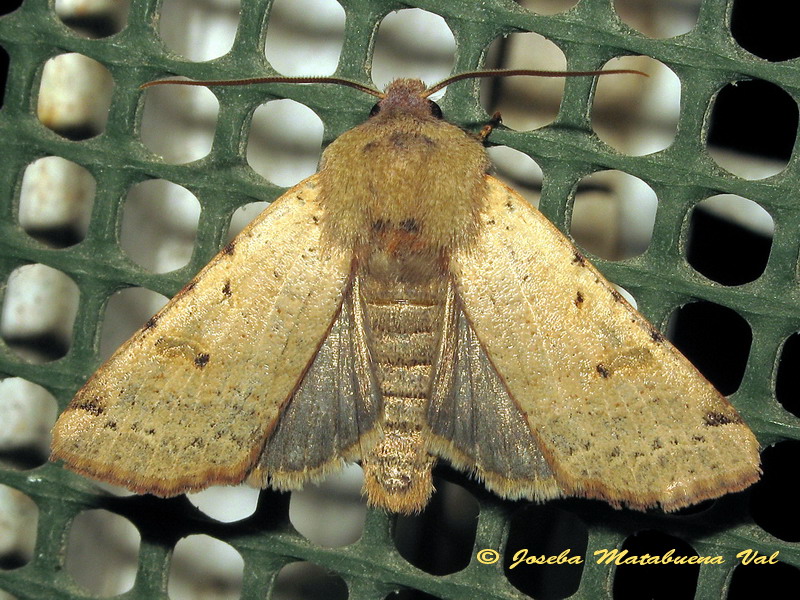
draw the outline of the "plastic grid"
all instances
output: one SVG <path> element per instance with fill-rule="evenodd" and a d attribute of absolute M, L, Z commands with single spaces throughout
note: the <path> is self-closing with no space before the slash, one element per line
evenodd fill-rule
<path fill-rule="evenodd" d="M 0 117 L 2 169 L 0 189 L 0 276 L 4 282 L 20 264 L 43 263 L 75 280 L 82 293 L 71 348 L 63 359 L 42 365 L 23 362 L 3 344 L 0 348 L 0 373 L 38 383 L 55 395 L 62 409 L 96 364 L 100 323 L 108 297 L 122 287 L 141 286 L 169 295 L 175 291 L 221 247 L 233 210 L 253 200 L 273 200 L 282 190 L 252 173 L 243 156 L 250 114 L 267 97 L 294 99 L 312 108 L 324 122 L 326 142 L 363 119 L 371 101 L 342 88 L 279 85 L 258 89 L 214 90 L 221 102 L 213 150 L 206 158 L 186 165 L 168 165 L 154 157 L 138 141 L 142 83 L 172 73 L 205 80 L 270 74 L 262 51 L 271 1 L 244 0 L 238 35 L 230 52 L 216 61 L 192 64 L 166 52 L 158 37 L 158 0 L 132 1 L 127 27 L 115 36 L 93 40 L 78 37 L 56 17 L 48 0 L 30 0 L 0 22 L 0 42 L 10 56 L 9 80 Z M 800 92 L 800 69 L 796 60 L 773 64 L 757 59 L 740 49 L 728 31 L 730 1 L 705 0 L 693 31 L 671 39 L 647 39 L 617 19 L 611 0 L 587 0 L 559 16 L 536 16 L 508 0 L 399 3 L 380 0 L 340 0 L 347 14 L 346 34 L 337 75 L 368 82 L 372 41 L 381 19 L 392 10 L 414 5 L 445 17 L 457 41 L 456 72 L 477 68 L 491 40 L 513 31 L 535 31 L 559 44 L 573 70 L 595 69 L 619 54 L 644 54 L 663 62 L 680 77 L 682 88 L 680 126 L 671 147 L 649 156 L 631 157 L 614 152 L 590 133 L 591 79 L 568 79 L 559 115 L 554 125 L 531 132 L 496 130 L 491 140 L 534 156 L 545 173 L 540 209 L 563 230 L 567 230 L 575 187 L 586 173 L 613 168 L 641 177 L 658 193 L 659 207 L 652 241 L 645 254 L 621 262 L 594 261 L 611 279 L 635 293 L 641 311 L 659 325 L 679 306 L 699 298 L 733 309 L 751 325 L 753 341 L 743 383 L 731 399 L 765 445 L 800 439 L 799 422 L 776 402 L 772 384 L 782 345 L 800 323 L 797 280 L 800 245 L 800 210 L 794 196 L 800 179 L 796 149 L 784 171 L 765 180 L 749 181 L 725 172 L 710 159 L 705 148 L 709 109 L 717 92 L 726 84 L 751 77 L 770 81 L 797 99 Z M 138 577 L 127 598 L 165 598 L 170 550 L 182 536 L 202 532 L 230 543 L 246 560 L 242 598 L 264 597 L 281 567 L 294 560 L 308 560 L 339 574 L 349 586 L 349 598 L 383 598 L 394 589 L 413 588 L 441 598 L 516 598 L 525 596 L 509 584 L 499 563 L 491 567 L 473 561 L 460 572 L 436 577 L 412 566 L 393 549 L 391 516 L 370 510 L 361 541 L 342 548 L 321 548 L 305 540 L 288 526 L 285 498 L 265 493 L 255 515 L 234 524 L 221 524 L 203 516 L 183 499 L 160 501 L 149 497 L 113 498 L 57 466 L 48 463 L 32 471 L 0 470 L 0 482 L 26 493 L 40 508 L 39 528 L 33 561 L 18 569 L 0 572 L 0 587 L 20 598 L 65 598 L 86 597 L 63 570 L 67 532 L 76 514 L 100 506 L 130 519 L 142 534 Z M 635 531 L 656 530 L 687 540 L 700 555 L 724 555 L 726 566 L 704 566 L 699 573 L 696 598 L 724 597 L 735 562 L 732 555 L 746 547 L 768 555 L 779 549 L 781 562 L 800 567 L 798 545 L 778 540 L 756 525 L 748 514 L 747 493 L 722 499 L 700 515 L 637 514 L 569 500 L 553 503 L 579 517 L 589 530 L 587 557 L 598 548 L 616 548 Z M 696 203 L 717 193 L 735 193 L 760 203 L 773 217 L 777 229 L 764 275 L 749 284 L 727 288 L 701 277 L 685 262 L 686 216 Z M 203 207 L 195 250 L 189 265 L 172 273 L 155 275 L 130 262 L 119 249 L 118 235 L 125 192 L 134 184 L 157 176 L 191 189 Z M 65 249 L 48 249 L 28 236 L 17 223 L 17 204 L 24 167 L 42 156 L 62 156 L 88 169 L 98 182 L 87 239 Z M 73 51 L 100 61 L 110 72 L 116 84 L 105 133 L 81 142 L 68 141 L 42 126 L 34 113 L 42 68 L 48 57 Z M 474 547 L 504 549 L 514 504 L 502 502 L 472 486 L 481 505 Z M 473 83 L 454 85 L 441 104 L 450 120 L 472 129 L 488 118 L 477 102 Z M 616 569 L 587 559 L 575 598 L 610 597 Z"/>

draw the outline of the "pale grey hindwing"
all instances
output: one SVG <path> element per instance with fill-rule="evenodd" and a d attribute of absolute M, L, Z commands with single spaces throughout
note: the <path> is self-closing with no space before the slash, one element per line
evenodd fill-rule
<path fill-rule="evenodd" d="M 300 473 L 318 468 L 340 458 L 351 460 L 360 458 L 361 452 L 356 445 L 361 437 L 375 428 L 381 411 L 381 396 L 375 378 L 367 345 L 363 310 L 358 289 L 358 281 L 355 277 L 355 283 L 344 299 L 340 313 L 297 390 L 284 410 L 258 461 L 258 467 L 269 473 Z"/>
<path fill-rule="evenodd" d="M 427 418 L 428 424 L 433 434 L 447 440 L 450 444 L 438 444 L 434 452 L 462 469 L 471 465 L 462 464 L 465 456 L 474 465 L 479 476 L 494 475 L 509 480 L 533 481 L 552 478 L 553 474 L 529 427 L 523 414 L 509 394 L 486 354 L 461 307 L 451 282 L 448 292 L 444 330 L 442 335 Z M 450 445 L 463 456 L 450 455 Z"/>

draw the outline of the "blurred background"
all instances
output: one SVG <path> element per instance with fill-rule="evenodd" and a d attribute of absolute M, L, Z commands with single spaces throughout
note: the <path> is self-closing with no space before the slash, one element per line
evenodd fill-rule
<path fill-rule="evenodd" d="M 722 169 L 750 181 L 780 174 L 791 157 L 797 126 L 797 104 L 784 90 L 763 81 L 745 81 L 719 90 L 705 141 L 708 156 Z M 628 56 L 610 61 L 606 68 L 634 68 L 650 75 L 600 77 L 592 108 L 592 126 L 601 141 L 624 155 L 642 156 L 668 149 L 676 134 L 681 106 L 681 84 L 676 74 L 650 57 Z M 727 287 L 757 280 L 767 264 L 774 227 L 771 215 L 752 199 L 727 194 L 710 197 L 696 205 L 687 216 L 687 262 L 704 277 Z M 609 169 L 589 175 L 575 188 L 569 234 L 588 254 L 611 261 L 635 258 L 649 248 L 658 205 L 657 194 L 644 180 Z M 58 270 L 34 263 L 14 270 L 6 283 L 0 316 L 0 336 L 17 355 L 36 364 L 56 360 L 68 352 L 79 299 L 76 283 Z M 184 267 L 192 255 L 201 210 L 196 198 L 185 188 L 164 180 L 147 180 L 130 189 L 125 204 L 120 243 L 131 260 L 156 274 Z M 19 202 L 19 223 L 33 238 L 51 247 L 70 247 L 85 237 L 92 209 L 96 182 L 86 169 L 56 155 L 31 162 L 24 175 Z M 344 37 L 345 12 L 335 0 L 274 0 L 264 52 L 272 67 L 283 75 L 330 75 L 336 70 Z M 38 99 L 37 116 L 46 127 L 71 140 L 88 140 L 104 130 L 115 83 L 103 65 L 79 54 L 59 54 L 45 64 Z M 322 148 L 323 123 L 311 109 L 291 100 L 272 100 L 256 110 L 247 147 L 248 164 L 267 181 L 286 188 L 315 173 Z M 419 517 L 399 518 L 393 534 L 400 554 L 421 569 L 437 574 L 454 573 L 469 562 L 478 502 L 462 485 L 438 478 L 436 506 Z M 432 84 L 451 74 L 457 45 L 443 18 L 417 8 L 391 12 L 380 24 L 372 65 L 372 82 L 380 89 L 397 77 L 416 77 Z M 129 521 L 106 510 L 81 512 L 71 527 L 66 569 L 85 592 L 109 597 L 131 589 L 138 566 L 139 533 Z M 147 90 L 140 138 L 149 150 L 175 165 L 200 159 L 210 151 L 220 106 L 208 89 L 175 86 Z M 735 392 L 741 381 L 750 348 L 749 328 L 735 312 L 707 303 L 695 303 L 677 311 L 668 322 L 669 335 L 726 395 Z M 294 528 L 316 545 L 339 548 L 360 539 L 366 517 L 359 466 L 352 465 L 342 473 L 290 496 L 289 515 Z M 45 461 L 57 404 L 46 390 L 21 378 L 0 379 L 0 462 L 9 468 L 28 469 Z M 170 53 L 201 63 L 227 54 L 236 36 L 240 8 L 238 0 L 164 0 L 159 21 L 160 34 Z M 169 570 L 169 596 L 175 599 L 239 598 L 244 561 L 233 547 L 209 536 L 190 536 L 178 542 Z M 522 132 L 546 126 L 556 118 L 564 85 L 561 79 L 517 78 L 482 82 L 482 103 L 489 115 L 500 110 L 505 127 Z M 617 0 L 613 5 L 625 26 L 648 38 L 672 38 L 693 30 L 700 8 L 700 0 L 647 1 Z M 36 506 L 24 494 L 0 484 L 0 568 L 12 568 L 29 561 L 35 541 Z M 168 300 L 145 288 L 128 288 L 110 298 L 101 333 L 102 358 L 107 357 Z M 485 57 L 487 68 L 567 69 L 564 55 L 557 45 L 536 33 L 516 33 L 495 41 Z M 85 38 L 107 37 L 127 26 L 127 0 L 55 0 L 56 13 L 63 23 Z M 736 3 L 731 31 L 744 49 L 770 62 L 798 57 L 798 36 L 774 32 L 780 18 L 762 28 L 749 1 Z M 347 587 L 338 576 L 310 563 L 294 562 L 280 571 L 272 599 L 347 598 Z M 530 156 L 507 146 L 490 147 L 495 173 L 537 205 L 542 188 L 542 171 Z M 244 519 L 255 512 L 260 492 L 244 487 L 211 489 L 188 497 L 207 516 L 227 523 Z M 797 369 L 779 370 L 779 397 L 785 408 L 797 415 Z M 533 0 L 519 3 L 539 15 L 565 12 L 576 3 L 568 0 Z M 231 238 L 267 205 L 254 203 L 238 209 L 230 225 Z M 558 522 L 551 508 L 537 506 L 520 528 L 540 527 L 543 515 Z M 783 362 L 796 366 L 799 343 L 795 335 L 785 345 Z M 561 583 L 562 593 L 520 588 L 547 597 L 561 597 L 580 573 Z M 558 525 L 580 539 L 580 522 Z M 426 594 L 404 591 L 392 598 L 426 598 Z M 695 335 L 699 322 L 709 336 Z M 461 477 L 446 470 L 448 480 Z"/>

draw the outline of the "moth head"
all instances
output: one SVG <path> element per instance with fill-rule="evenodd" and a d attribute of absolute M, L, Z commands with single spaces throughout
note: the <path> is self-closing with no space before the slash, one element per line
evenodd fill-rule
<path fill-rule="evenodd" d="M 379 102 L 374 105 L 370 113 L 370 118 L 389 118 L 397 114 L 410 115 L 423 119 L 442 119 L 442 109 L 434 102 L 428 98 L 427 87 L 422 80 L 414 79 L 397 79 L 388 85 Z"/>

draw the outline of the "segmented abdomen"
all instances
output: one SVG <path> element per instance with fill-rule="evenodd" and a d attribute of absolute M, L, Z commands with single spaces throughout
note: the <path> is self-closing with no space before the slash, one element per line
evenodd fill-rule
<path fill-rule="evenodd" d="M 434 459 L 426 450 L 423 428 L 430 391 L 432 373 L 443 324 L 443 311 L 446 289 L 446 278 L 438 267 L 438 261 L 421 261 L 420 256 L 387 258 L 380 254 L 382 270 L 372 265 L 360 273 L 360 290 L 364 305 L 369 344 L 376 377 L 383 400 L 382 436 L 362 462 L 365 473 L 365 487 L 371 504 L 379 504 L 399 512 L 412 512 L 425 506 L 433 490 L 431 476 Z"/>

